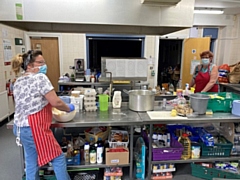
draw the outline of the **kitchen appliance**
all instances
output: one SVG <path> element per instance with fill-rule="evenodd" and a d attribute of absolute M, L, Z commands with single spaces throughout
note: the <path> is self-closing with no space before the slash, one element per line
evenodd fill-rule
<path fill-rule="evenodd" d="M 155 93 L 149 90 L 133 90 L 127 91 L 125 90 L 123 91 L 129 95 L 129 109 L 133 110 L 134 111 L 150 111 L 154 110 L 154 107 Z"/>
<path fill-rule="evenodd" d="M 84 81 L 85 69 L 84 63 L 84 59 L 74 59 L 75 71 L 75 81 L 79 81 L 82 82 Z"/>

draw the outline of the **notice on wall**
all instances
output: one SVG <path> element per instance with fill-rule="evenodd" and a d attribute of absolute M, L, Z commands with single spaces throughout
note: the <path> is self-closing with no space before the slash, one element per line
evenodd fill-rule
<path fill-rule="evenodd" d="M 7 39 L 3 39 L 3 49 L 4 61 L 4 65 L 9 65 L 11 64 L 11 60 L 13 56 L 12 55 L 12 48 L 11 41 Z"/>
<path fill-rule="evenodd" d="M 2 28 L 2 37 L 5 38 L 8 36 L 8 33 L 7 29 Z"/>
<path fill-rule="evenodd" d="M 193 75 L 194 73 L 195 67 L 200 64 L 200 60 L 192 60 L 191 63 L 190 70 L 190 74 Z"/>
<path fill-rule="evenodd" d="M 15 4 L 16 12 L 16 19 L 19 20 L 23 20 L 23 11 L 22 4 L 21 3 L 17 3 Z"/>

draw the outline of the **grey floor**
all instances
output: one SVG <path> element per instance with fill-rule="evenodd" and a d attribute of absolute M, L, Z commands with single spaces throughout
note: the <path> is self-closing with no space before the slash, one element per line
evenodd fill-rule
<path fill-rule="evenodd" d="M 0 180 L 21 180 L 21 167 L 20 154 L 20 150 L 18 146 L 17 146 L 15 142 L 15 138 L 12 132 L 12 130 L 7 129 L 6 126 L 6 121 L 3 122 L 5 123 L 1 123 L 0 132 Z"/>
<path fill-rule="evenodd" d="M 0 124 L 0 180 L 21 180 L 22 171 L 21 169 L 20 150 L 18 146 L 16 145 L 15 141 L 15 137 L 12 132 L 12 130 L 7 129 L 6 126 L 7 121 L 3 121 L 5 122 Z M 191 169 L 190 165 L 184 164 L 177 167 L 177 172 L 175 172 L 175 176 L 174 176 L 173 180 L 199 180 L 201 179 L 197 178 L 187 175 L 191 173 Z"/>

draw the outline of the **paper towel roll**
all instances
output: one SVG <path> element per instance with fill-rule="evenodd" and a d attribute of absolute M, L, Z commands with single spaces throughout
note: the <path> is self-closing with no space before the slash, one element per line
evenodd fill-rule
<path fill-rule="evenodd" d="M 59 96 L 59 98 L 63 101 L 68 104 L 70 103 L 70 97 L 68 96 Z"/>
<path fill-rule="evenodd" d="M 240 100 L 234 100 L 232 106 L 232 114 L 235 115 L 240 116 Z"/>

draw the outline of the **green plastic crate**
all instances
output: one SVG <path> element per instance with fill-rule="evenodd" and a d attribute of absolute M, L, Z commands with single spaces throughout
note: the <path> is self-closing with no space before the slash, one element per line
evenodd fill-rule
<path fill-rule="evenodd" d="M 44 175 L 44 177 L 41 177 L 40 180 L 57 180 L 56 176 L 54 175 Z M 26 178 L 27 177 L 23 176 L 22 180 L 26 180 Z"/>
<path fill-rule="evenodd" d="M 44 175 L 44 180 L 57 180 L 56 176 L 54 175 Z"/>
<path fill-rule="evenodd" d="M 233 173 L 220 170 L 214 168 L 210 168 L 202 166 L 198 164 L 191 163 L 192 175 L 193 176 L 200 178 L 202 178 L 208 180 L 213 180 L 211 179 L 216 178 L 233 179 L 240 179 L 240 175 L 238 174 Z"/>
<path fill-rule="evenodd" d="M 217 94 L 217 95 L 222 97 L 226 99 L 223 100 L 215 98 L 217 99 L 209 99 L 207 109 L 211 109 L 214 112 L 231 112 L 232 106 L 233 99 L 234 100 L 240 100 L 240 95 L 230 92 L 223 92 L 217 93 L 213 93 L 209 92 L 211 93 L 203 93 L 209 95 Z M 226 98 L 227 93 L 228 93 L 229 96 L 230 94 L 230 98 Z"/>
<path fill-rule="evenodd" d="M 203 142 L 199 143 L 201 144 L 201 155 L 204 157 L 225 157 L 230 156 L 233 145 L 232 143 L 225 138 L 224 138 L 227 142 L 228 143 L 224 144 L 215 143 L 214 146 L 206 146 Z"/>

